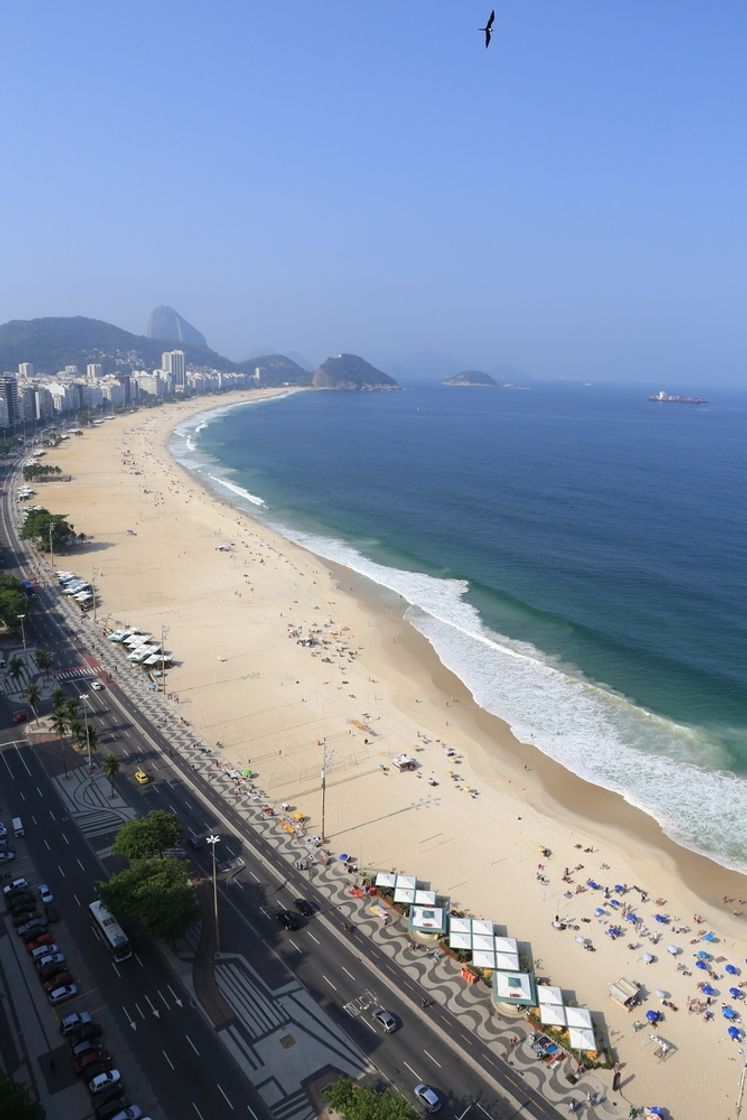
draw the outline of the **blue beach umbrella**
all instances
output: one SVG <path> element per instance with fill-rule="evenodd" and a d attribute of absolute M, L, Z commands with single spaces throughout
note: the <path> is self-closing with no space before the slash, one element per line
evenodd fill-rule
<path fill-rule="evenodd" d="M 697 957 L 703 960 L 712 960 L 712 955 L 708 952 L 704 950 L 702 950 L 697 953 Z"/>
<path fill-rule="evenodd" d="M 730 1020 L 734 1020 L 738 1018 L 738 1013 L 732 1008 L 726 1005 L 722 1010 L 723 1017 Z"/>
<path fill-rule="evenodd" d="M 655 920 L 660 923 L 668 924 L 670 920 L 668 916 L 659 914 L 655 914 Z"/>
<path fill-rule="evenodd" d="M 696 960 L 695 967 L 704 970 L 705 970 L 709 967 L 706 962 L 702 960 Z"/>
<path fill-rule="evenodd" d="M 739 975 L 739 969 L 735 966 L 731 964 L 727 964 L 725 967 L 725 971 L 731 975 Z"/>
<path fill-rule="evenodd" d="M 732 986 L 729 990 L 731 997 L 737 999 L 744 999 L 744 992 L 740 989 Z"/>
<path fill-rule="evenodd" d="M 595 916 L 606 916 L 606 911 L 601 907 L 597 907 L 594 911 Z"/>
<path fill-rule="evenodd" d="M 732 1026 L 728 1028 L 728 1032 L 729 1037 L 736 1041 L 741 1041 L 741 1035 L 742 1033 L 739 1028 Z"/>
<path fill-rule="evenodd" d="M 626 920 L 632 923 L 637 923 L 640 919 L 634 914 L 630 913 L 626 915 Z"/>
<path fill-rule="evenodd" d="M 341 861 L 347 861 L 351 858 L 350 857 L 347 853 L 342 853 L 337 857 Z"/>
<path fill-rule="evenodd" d="M 658 1107 L 654 1106 L 648 1108 L 647 1111 L 651 1114 L 664 1120 L 664 1113 L 662 1109 Z"/>
<path fill-rule="evenodd" d="M 648 1021 L 652 1024 L 658 1022 L 660 1017 L 660 1013 L 654 1010 L 648 1010 L 646 1013 L 646 1017 Z"/>
<path fill-rule="evenodd" d="M 704 935 L 703 940 L 712 943 L 718 940 L 716 936 L 713 932 L 709 932 Z"/>
<path fill-rule="evenodd" d="M 711 985 L 705 984 L 702 989 L 703 993 L 708 996 L 712 996 L 716 995 L 716 991 Z"/>

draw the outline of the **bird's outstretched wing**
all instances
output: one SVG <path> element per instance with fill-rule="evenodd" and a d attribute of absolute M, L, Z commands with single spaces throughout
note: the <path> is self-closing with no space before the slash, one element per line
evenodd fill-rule
<path fill-rule="evenodd" d="M 484 28 L 485 34 L 485 48 L 489 47 L 492 35 L 492 30 L 488 27 Z"/>
<path fill-rule="evenodd" d="M 495 18 L 495 10 L 492 10 L 489 18 L 487 22 L 485 30 L 491 33 L 492 29 L 492 26 L 494 22 Z"/>

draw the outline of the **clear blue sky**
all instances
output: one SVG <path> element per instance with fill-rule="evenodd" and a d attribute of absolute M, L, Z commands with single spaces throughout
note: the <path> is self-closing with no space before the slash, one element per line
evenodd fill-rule
<path fill-rule="evenodd" d="M 170 303 L 204 332 L 213 347 L 238 359 L 264 344 L 301 351 L 314 360 L 348 349 L 385 367 L 428 346 L 476 367 L 508 362 L 540 375 L 623 377 L 669 385 L 747 381 L 746 311 L 747 211 L 747 3 L 743 0 L 524 0 L 498 5 L 493 44 L 486 52 L 478 32 L 491 3 L 472 0 L 273 0 L 89 2 L 37 0 L 3 9 L 0 319 L 87 314 L 140 332 L 153 305 Z"/>

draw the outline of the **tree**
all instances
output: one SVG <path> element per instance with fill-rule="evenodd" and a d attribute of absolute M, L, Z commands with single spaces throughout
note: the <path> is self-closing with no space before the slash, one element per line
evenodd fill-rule
<path fill-rule="evenodd" d="M 29 1088 L 14 1081 L 4 1074 L 0 1074 L 0 1120 L 43 1120 L 45 1113 L 44 1109 L 34 1099 Z"/>
<path fill-rule="evenodd" d="M 39 670 L 45 679 L 53 662 L 53 657 L 47 650 L 41 649 L 37 649 L 34 653 L 34 660 Z"/>
<path fill-rule="evenodd" d="M 50 721 L 54 732 L 59 738 L 65 779 L 68 775 L 65 748 L 65 737 L 68 727 L 67 715 L 63 705 L 57 705 L 54 710 Z"/>
<path fill-rule="evenodd" d="M 109 880 L 98 884 L 100 897 L 105 906 L 119 919 L 139 924 L 148 935 L 173 941 L 184 934 L 197 919 L 200 912 L 188 875 L 188 862 L 173 857 L 138 859 Z"/>
<path fill-rule="evenodd" d="M 23 697 L 31 708 L 37 723 L 38 723 L 38 715 L 36 708 L 41 697 L 41 691 L 38 685 L 33 682 L 29 682 L 23 690 Z"/>
<path fill-rule="evenodd" d="M 105 757 L 103 761 L 102 768 L 103 773 L 110 782 L 110 798 L 113 798 L 115 794 L 113 783 L 113 779 L 119 773 L 121 766 L 119 759 L 113 752 L 109 752 Z"/>
<path fill-rule="evenodd" d="M 133 818 L 124 824 L 117 833 L 112 848 L 114 854 L 125 856 L 131 860 L 153 857 L 157 855 L 162 856 L 163 852 L 177 845 L 182 835 L 182 826 L 176 814 L 157 809 L 150 812 L 146 816 Z"/>
<path fill-rule="evenodd" d="M 84 721 L 84 723 L 79 725 L 80 732 L 78 740 L 78 744 L 80 748 L 90 754 L 91 758 L 97 753 L 97 735 L 95 727 L 88 721 Z"/>
<path fill-rule="evenodd" d="M 28 609 L 28 601 L 24 593 L 21 582 L 7 572 L 1 572 L 0 577 L 0 621 L 9 629 L 14 631 L 18 629 L 19 624 L 18 615 L 25 614 Z"/>
<path fill-rule="evenodd" d="M 54 552 L 60 552 L 75 535 L 73 527 L 66 519 L 66 515 L 56 514 L 51 514 L 46 508 L 30 512 L 23 525 L 20 536 L 22 540 L 32 540 L 42 551 L 49 551 L 50 539 Z"/>
<path fill-rule="evenodd" d="M 19 655 L 15 655 L 8 661 L 8 673 L 16 685 L 18 684 L 18 680 L 22 675 L 25 667 L 23 659 Z"/>
<path fill-rule="evenodd" d="M 333 1110 L 340 1113 L 345 1120 L 419 1120 L 419 1113 L 400 1095 L 390 1090 L 381 1090 L 357 1085 L 348 1077 L 344 1077 L 322 1089 L 322 1095 Z"/>
<path fill-rule="evenodd" d="M 60 709 L 64 706 L 66 698 L 65 693 L 61 686 L 57 685 L 53 690 L 51 694 L 52 702 L 55 710 Z"/>

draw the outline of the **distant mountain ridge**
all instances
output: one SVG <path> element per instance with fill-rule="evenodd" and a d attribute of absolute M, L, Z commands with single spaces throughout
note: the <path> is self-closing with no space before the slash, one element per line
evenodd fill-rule
<path fill-rule="evenodd" d="M 446 386 L 481 387 L 497 387 L 497 383 L 491 375 L 475 370 L 461 372 L 443 381 L 442 384 Z"/>
<path fill-rule="evenodd" d="M 194 344 L 203 348 L 209 348 L 205 336 L 171 307 L 161 305 L 154 309 L 149 318 L 146 326 L 145 337 L 165 341 Z"/>
<path fill-rule="evenodd" d="M 82 374 L 89 362 L 101 362 L 105 373 L 142 368 L 160 368 L 163 351 L 175 343 L 184 351 L 187 366 L 250 374 L 260 369 L 257 385 L 272 387 L 285 384 L 359 390 L 400 388 L 395 381 L 356 355 L 341 355 L 328 359 L 313 374 L 284 354 L 265 354 L 236 363 L 207 347 L 186 341 L 151 338 L 135 334 L 100 320 L 78 317 L 45 317 L 29 320 L 14 320 L 0 325 L 0 371 L 16 371 L 20 362 L 32 362 L 37 373 L 53 375 L 68 365 L 75 365 Z"/>

